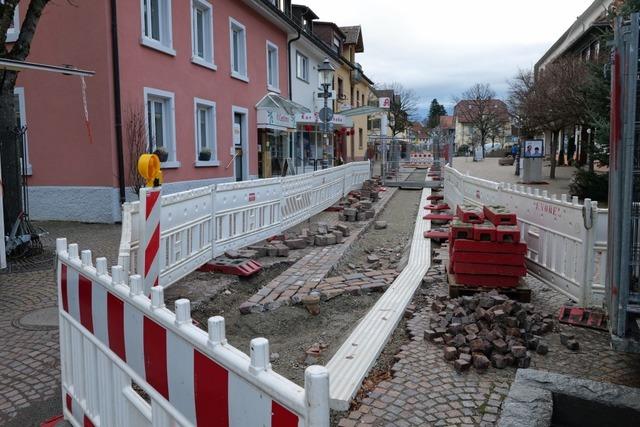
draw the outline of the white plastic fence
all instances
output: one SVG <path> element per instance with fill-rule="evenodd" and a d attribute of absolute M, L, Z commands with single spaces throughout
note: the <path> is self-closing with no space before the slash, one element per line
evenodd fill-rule
<path fill-rule="evenodd" d="M 444 178 L 445 196 L 452 209 L 458 204 L 469 203 L 480 205 L 503 205 L 517 214 L 521 231 L 522 240 L 528 244 L 527 261 L 528 272 L 563 293 L 583 306 L 601 305 L 604 297 L 604 288 L 606 273 L 607 210 L 598 208 L 597 203 L 586 199 L 581 205 L 576 197 L 569 199 L 565 193 L 558 198 L 555 194 L 549 195 L 547 191 L 506 183 L 498 183 L 466 175 L 446 165 Z"/>
<path fill-rule="evenodd" d="M 370 166 L 368 161 L 351 163 L 337 167 L 302 175 L 214 185 L 178 193 L 162 196 L 160 259 L 160 286 L 169 286 L 207 262 L 230 249 L 238 249 L 280 233 L 329 207 L 350 191 L 359 188 L 365 180 L 370 178 Z M 123 204 L 123 217 L 119 264 L 128 267 L 132 273 L 137 271 L 136 262 L 140 245 L 140 202 Z"/>
<path fill-rule="evenodd" d="M 57 244 L 62 398 L 64 416 L 74 427 L 89 426 L 216 426 L 329 427 L 329 380 L 326 368 L 312 365 L 305 372 L 305 389 L 270 370 L 268 341 L 263 338 L 252 339 L 250 357 L 228 344 L 225 338 L 224 318 L 218 317 L 208 318 L 208 333 L 193 325 L 190 312 L 190 301 L 183 299 L 175 302 L 175 314 L 164 307 L 163 287 L 153 287 L 150 300 L 143 294 L 141 276 L 128 276 L 121 266 L 112 267 L 110 276 L 105 258 L 96 259 L 94 268 L 91 251 L 83 251 L 80 258 L 77 244 L 67 245 L 66 239 L 58 239 Z"/>

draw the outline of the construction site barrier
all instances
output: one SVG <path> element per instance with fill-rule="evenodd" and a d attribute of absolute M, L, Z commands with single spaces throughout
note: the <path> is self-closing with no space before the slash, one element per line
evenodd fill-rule
<path fill-rule="evenodd" d="M 433 162 L 433 157 L 431 153 L 412 153 L 411 155 L 410 153 L 409 161 L 410 165 L 430 166 Z"/>
<path fill-rule="evenodd" d="M 454 210 L 458 204 L 499 205 L 506 207 L 518 216 L 521 238 L 528 246 L 526 260 L 529 273 L 561 292 L 582 306 L 602 306 L 605 291 L 607 238 L 607 210 L 598 208 L 597 202 L 586 199 L 581 204 L 577 197 L 569 198 L 566 194 L 549 196 L 548 191 L 507 183 L 498 183 L 464 174 L 446 165 L 444 179 L 445 197 L 448 203 Z"/>
<path fill-rule="evenodd" d="M 351 163 L 336 167 L 301 175 L 212 185 L 188 191 L 161 196 L 159 262 L 160 260 L 159 285 L 163 287 L 169 286 L 227 250 L 238 249 L 276 235 L 326 209 L 353 190 L 360 188 L 363 182 L 370 178 L 370 165 L 368 161 Z M 119 250 L 119 264 L 133 274 L 142 272 L 139 255 L 141 238 L 145 235 L 142 230 L 145 217 L 140 215 L 141 202 L 123 204 L 122 232 Z"/>
<path fill-rule="evenodd" d="M 57 278 L 59 301 L 60 353 L 63 415 L 74 426 L 195 426 L 199 425 L 238 426 L 329 427 L 329 379 L 327 369 L 318 365 L 306 368 L 304 388 L 273 372 L 269 360 L 269 342 L 262 337 L 251 340 L 250 357 L 228 344 L 225 338 L 224 318 L 212 317 L 208 319 L 208 333 L 197 327 L 191 317 L 189 300 L 182 299 L 175 301 L 175 313 L 165 307 L 162 287 L 152 287 L 149 299 L 143 292 L 142 276 L 129 276 L 123 266 L 114 266 L 108 274 L 106 258 L 96 258 L 94 267 L 91 252 L 85 249 L 80 255 L 77 244 L 67 244 L 66 239 L 57 239 Z"/>

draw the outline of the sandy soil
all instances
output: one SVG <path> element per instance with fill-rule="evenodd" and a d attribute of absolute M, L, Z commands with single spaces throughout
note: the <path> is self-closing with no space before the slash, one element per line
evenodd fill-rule
<path fill-rule="evenodd" d="M 358 296 L 344 295 L 322 303 L 319 316 L 312 316 L 301 306 L 282 307 L 274 311 L 245 315 L 239 313 L 238 307 L 260 288 L 286 269 L 294 260 L 275 261 L 256 276 L 246 279 L 218 274 L 195 272 L 176 288 L 167 291 L 168 306 L 178 297 L 192 300 L 192 317 L 205 329 L 208 317 L 218 315 L 225 316 L 227 339 L 234 346 L 248 354 L 250 340 L 257 337 L 269 338 L 273 370 L 302 386 L 304 370 L 310 363 L 325 364 L 331 357 L 358 322 L 381 295 L 376 293 Z M 375 230 L 371 227 L 352 247 L 336 272 L 354 272 L 362 269 L 350 269 L 348 264 L 366 267 L 368 253 L 380 253 L 385 265 L 397 265 L 407 246 L 413 230 L 420 194 L 416 191 L 397 191 L 377 219 L 388 223 L 387 229 Z M 306 360 L 305 351 L 315 343 L 328 346 L 317 360 Z"/>

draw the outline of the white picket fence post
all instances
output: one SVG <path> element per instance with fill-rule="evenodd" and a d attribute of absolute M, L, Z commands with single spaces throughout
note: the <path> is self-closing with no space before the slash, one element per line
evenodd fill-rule
<path fill-rule="evenodd" d="M 127 277 L 123 266 L 114 266 L 109 275 L 104 257 L 96 259 L 94 268 L 91 252 L 85 249 L 79 256 L 78 246 L 58 238 L 57 243 L 62 401 L 64 417 L 74 425 L 141 426 L 189 426 L 209 424 L 213 421 L 230 426 L 264 425 L 329 426 L 328 373 L 324 367 L 314 366 L 307 368 L 304 388 L 273 372 L 270 365 L 268 340 L 261 338 L 252 339 L 250 357 L 226 343 L 223 317 L 213 317 L 208 320 L 209 332 L 204 331 L 193 325 L 189 300 L 183 299 L 175 301 L 175 314 L 165 307 L 162 287 L 152 287 L 150 297 L 144 292 L 143 278 L 136 274 Z"/>

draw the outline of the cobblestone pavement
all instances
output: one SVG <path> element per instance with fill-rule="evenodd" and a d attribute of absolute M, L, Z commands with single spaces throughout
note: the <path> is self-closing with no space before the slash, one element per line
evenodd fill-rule
<path fill-rule="evenodd" d="M 54 269 L 50 268 L 46 270 L 25 273 L 0 275 L 0 354 L 0 425 L 4 425 L 22 410 L 37 402 L 41 402 L 59 394 L 59 341 L 57 329 L 26 329 L 18 324 L 17 320 L 25 314 L 38 309 L 57 306 L 57 296 Z M 71 223 L 44 222 L 38 224 L 51 233 L 44 240 L 44 245 L 52 250 L 55 246 L 55 237 L 67 236 L 70 242 L 78 242 L 82 248 L 93 248 L 95 255 L 106 256 L 111 260 L 115 260 L 120 234 L 120 227 L 116 225 L 99 225 Z"/>
<path fill-rule="evenodd" d="M 443 347 L 424 340 L 423 335 L 428 326 L 431 313 L 428 302 L 433 296 L 446 294 L 446 287 L 440 279 L 439 284 L 420 290 L 414 301 L 419 308 L 407 325 L 412 340 L 402 348 L 392 369 L 392 378 L 379 383 L 374 390 L 354 406 L 349 414 L 337 424 L 342 427 L 395 426 L 490 426 L 495 424 L 499 416 L 503 401 L 515 376 L 515 368 L 499 369 L 491 368 L 485 373 L 479 373 L 472 369 L 462 374 L 457 374 L 452 365 L 443 358 Z M 557 332 L 546 336 L 549 346 L 549 353 L 545 356 L 533 354 L 531 368 L 551 371 L 588 379 L 615 383 L 640 388 L 640 359 L 635 355 L 616 353 L 609 348 L 609 333 L 559 324 Z M 527 277 L 527 282 L 533 291 L 533 303 L 542 310 L 553 312 L 568 301 L 562 294 L 550 289 L 534 278 Z M 580 344 L 580 350 L 575 352 L 567 349 L 560 343 L 559 332 L 569 332 L 575 335 Z M 439 265 L 431 274 L 441 274 L 443 268 Z"/>
<path fill-rule="evenodd" d="M 322 281 L 338 263 L 351 246 L 367 229 L 381 212 L 397 190 L 397 188 L 388 188 L 381 196 L 379 201 L 374 205 L 376 212 L 374 217 L 366 222 L 352 223 L 343 223 L 352 229 L 350 235 L 345 238 L 343 243 L 326 247 L 312 247 L 304 256 L 288 269 L 262 288 L 246 302 L 242 304 L 240 308 L 243 313 L 258 312 L 273 310 L 283 305 L 288 305 L 292 302 L 298 302 L 303 296 L 320 287 Z M 333 297 L 344 292 L 335 289 L 331 290 L 325 283 L 322 289 L 325 293 L 329 292 L 329 297 Z M 328 221 L 328 226 L 334 226 L 339 223 L 336 213 Z"/>

